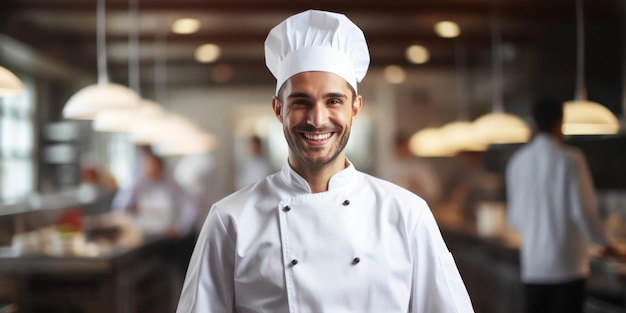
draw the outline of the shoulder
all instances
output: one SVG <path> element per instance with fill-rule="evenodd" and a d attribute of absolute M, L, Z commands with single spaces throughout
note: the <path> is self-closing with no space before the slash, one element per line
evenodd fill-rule
<path fill-rule="evenodd" d="M 214 205 L 214 209 L 217 210 L 220 215 L 238 215 L 243 209 L 253 207 L 251 208 L 261 209 L 267 206 L 267 204 L 274 202 L 278 203 L 279 199 L 278 174 L 273 174 L 262 179 L 255 183 L 246 186 L 232 193 L 218 201 Z"/>
<path fill-rule="evenodd" d="M 417 214 L 419 215 L 422 210 L 430 210 L 425 200 L 414 193 L 400 186 L 386 180 L 364 173 L 358 173 L 361 175 L 357 179 L 358 192 L 365 193 L 370 193 L 375 196 L 375 197 L 380 204 L 393 210 L 411 215 Z"/>

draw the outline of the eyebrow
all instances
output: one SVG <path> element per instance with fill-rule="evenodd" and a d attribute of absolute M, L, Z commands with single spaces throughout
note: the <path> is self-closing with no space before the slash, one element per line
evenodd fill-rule
<path fill-rule="evenodd" d="M 327 93 L 322 97 L 327 98 L 339 98 L 346 99 L 348 98 L 345 94 L 337 92 L 329 92 L 331 93 Z M 299 98 L 304 98 L 309 99 L 310 95 L 306 93 L 302 92 L 295 92 L 287 96 L 288 99 Z"/>

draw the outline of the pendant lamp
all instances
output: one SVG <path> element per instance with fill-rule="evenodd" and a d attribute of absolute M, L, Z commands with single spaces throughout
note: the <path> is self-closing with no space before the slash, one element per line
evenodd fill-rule
<path fill-rule="evenodd" d="M 466 91 L 466 75 L 467 71 L 466 52 L 465 48 L 460 41 L 456 39 L 455 45 L 456 67 L 456 72 L 457 120 L 448 124 L 444 125 L 441 129 L 445 143 L 455 154 L 462 151 L 482 151 L 486 150 L 488 145 L 479 138 L 476 133 L 472 123 L 468 121 L 467 102 L 468 97 Z"/>
<path fill-rule="evenodd" d="M 607 135 L 619 133 L 619 121 L 609 109 L 598 103 L 587 100 L 587 96 L 584 75 L 584 13 L 582 0 L 576 0 L 576 7 L 577 35 L 577 87 L 575 100 L 565 102 L 564 107 L 564 118 L 562 130 L 564 135 Z"/>
<path fill-rule="evenodd" d="M 97 131 L 104 132 L 129 132 L 134 125 L 140 124 L 149 119 L 159 118 L 165 115 L 165 111 L 155 102 L 141 98 L 139 106 L 128 109 L 105 109 L 100 112 L 93 121 L 92 128 Z M 132 90 L 135 90 L 137 95 L 141 95 L 139 60 L 139 42 L 138 37 L 139 31 L 138 0 L 129 0 L 129 23 L 134 23 L 129 28 L 129 84 Z"/>
<path fill-rule="evenodd" d="M 444 135 L 440 128 L 425 128 L 415 133 L 409 140 L 409 148 L 412 154 L 422 157 L 446 157 L 453 156 L 456 152 L 447 145 L 445 143 Z"/>
<path fill-rule="evenodd" d="M 24 89 L 23 84 L 17 76 L 7 69 L 1 66 L 0 67 L 0 97 L 17 95 L 21 93 Z"/>
<path fill-rule="evenodd" d="M 92 126 L 95 131 L 104 132 L 129 132 L 133 129 L 134 125 L 139 125 L 153 119 L 158 119 L 165 115 L 165 111 L 157 104 L 152 101 L 143 99 L 139 101 L 141 104 L 136 108 L 124 110 L 105 110 L 98 114 L 96 118 L 92 121 Z"/>
<path fill-rule="evenodd" d="M 110 83 L 108 79 L 106 60 L 105 33 L 105 5 L 104 0 L 98 0 L 97 15 L 97 49 L 98 71 L 98 80 L 97 84 L 88 86 L 80 90 L 72 96 L 68 100 L 63 109 L 63 117 L 70 119 L 94 119 L 101 110 L 112 109 L 126 109 L 136 107 L 140 104 L 138 95 L 126 87 L 118 84 Z"/>
<path fill-rule="evenodd" d="M 527 124 L 517 116 L 504 112 L 502 89 L 503 72 L 502 57 L 501 36 L 499 20 L 497 14 L 493 14 L 492 23 L 492 71 L 493 89 L 492 112 L 482 116 L 473 122 L 476 134 L 480 140 L 488 144 L 498 144 L 521 143 L 528 141 L 530 134 L 530 130 Z"/>
<path fill-rule="evenodd" d="M 172 156 L 180 155 L 201 154 L 213 151 L 216 146 L 217 142 L 213 135 L 201 132 L 188 131 L 188 132 L 179 134 L 179 138 L 160 141 L 153 143 L 153 148 L 156 154 L 163 156 Z"/>

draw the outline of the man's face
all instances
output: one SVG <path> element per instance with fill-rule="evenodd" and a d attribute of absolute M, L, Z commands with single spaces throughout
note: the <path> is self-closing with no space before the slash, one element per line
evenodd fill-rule
<path fill-rule="evenodd" d="M 344 163 L 343 155 L 343 151 L 348 140 L 353 119 L 358 115 L 362 105 L 362 96 L 353 97 L 353 92 L 345 80 L 339 76 L 326 72 L 303 72 L 293 76 L 286 82 L 278 96 L 273 98 L 273 107 L 276 115 L 283 125 L 284 133 L 290 149 L 289 158 L 290 164 L 296 168 L 305 167 L 311 169 L 319 169 L 335 161 Z"/>

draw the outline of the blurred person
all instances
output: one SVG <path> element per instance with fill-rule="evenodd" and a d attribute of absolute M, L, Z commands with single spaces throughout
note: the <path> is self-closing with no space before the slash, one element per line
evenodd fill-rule
<path fill-rule="evenodd" d="M 535 103 L 532 110 L 535 132 L 533 139 L 514 153 L 507 165 L 506 178 L 508 221 L 521 235 L 521 281 L 525 285 L 526 301 L 526 312 L 538 313 L 545 312 L 572 313 L 583 312 L 586 280 L 589 273 L 589 258 L 588 243 L 591 242 L 603 247 L 605 252 L 610 255 L 624 256 L 622 249 L 607 241 L 602 224 L 597 212 L 593 183 L 582 151 L 562 143 L 563 103 L 552 99 L 545 99 Z"/>
<path fill-rule="evenodd" d="M 444 242 L 429 207 L 423 199 L 401 187 L 358 171 L 344 155 L 352 124 L 362 108 L 362 97 L 357 94 L 357 82 L 362 80 L 369 65 L 369 54 L 363 32 L 343 14 L 310 10 L 292 16 L 271 30 L 265 43 L 267 66 L 277 79 L 277 89 L 271 103 L 276 116 L 283 125 L 284 134 L 289 146 L 289 155 L 281 171 L 230 195 L 213 205 L 196 245 L 178 306 L 178 313 L 269 312 L 396 312 L 429 313 L 473 312 L 471 302 L 453 259 Z"/>
<path fill-rule="evenodd" d="M 147 235 L 161 235 L 171 238 L 181 238 L 190 234 L 197 214 L 197 205 L 191 196 L 166 172 L 163 159 L 150 152 L 143 152 L 142 175 L 128 188 L 121 189 L 116 195 L 112 204 L 114 212 L 126 212 L 133 216 L 138 227 Z"/>
<path fill-rule="evenodd" d="M 113 201 L 113 211 L 129 214 L 134 219 L 134 224 L 140 228 L 144 235 L 151 237 L 162 236 L 166 239 L 161 246 L 160 257 L 169 266 L 169 270 L 164 277 L 170 280 L 172 305 L 175 306 L 177 296 L 180 292 L 182 285 L 197 236 L 193 229 L 199 211 L 195 199 L 182 188 L 166 170 L 164 160 L 158 156 L 148 146 L 142 148 L 141 157 L 141 163 L 142 175 L 128 188 L 120 190 Z M 170 311 L 174 310 L 173 306 Z"/>
<path fill-rule="evenodd" d="M 263 149 L 262 140 L 256 135 L 249 138 L 250 150 L 250 156 L 243 161 L 243 166 L 238 169 L 237 182 L 237 189 L 240 189 L 248 185 L 255 183 L 260 180 L 273 173 L 273 171 L 269 160 Z"/>

